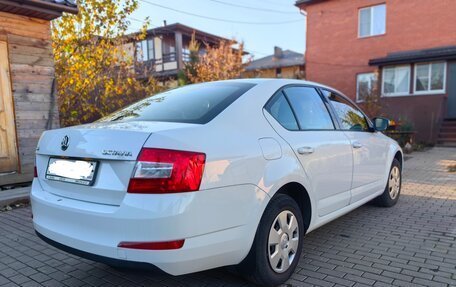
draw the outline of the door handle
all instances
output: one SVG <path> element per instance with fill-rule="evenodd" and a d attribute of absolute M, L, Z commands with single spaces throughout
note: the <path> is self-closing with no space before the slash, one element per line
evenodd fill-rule
<path fill-rule="evenodd" d="M 360 142 L 356 141 L 352 143 L 353 148 L 358 149 L 362 147 L 362 144 Z"/>
<path fill-rule="evenodd" d="M 314 152 L 314 148 L 310 147 L 301 147 L 297 149 L 297 152 L 302 155 L 306 154 L 310 154 Z"/>

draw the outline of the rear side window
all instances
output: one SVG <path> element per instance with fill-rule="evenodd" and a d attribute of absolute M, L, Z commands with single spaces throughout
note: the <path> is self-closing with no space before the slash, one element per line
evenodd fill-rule
<path fill-rule="evenodd" d="M 256 84 L 241 82 L 214 82 L 212 83 L 207 83 L 191 85 L 175 89 L 149 97 L 100 120 L 101 122 L 112 121 L 151 121 L 174 122 L 204 124 L 210 121 Z"/>
<path fill-rule="evenodd" d="M 330 115 L 319 93 L 313 87 L 289 87 L 284 90 L 284 93 L 287 97 L 297 118 L 301 130 L 333 130 L 335 128 Z"/>
<path fill-rule="evenodd" d="M 369 126 L 367 120 L 362 112 L 354 105 L 342 97 L 332 92 L 327 91 L 323 90 L 324 95 L 325 95 L 333 106 L 340 123 L 341 129 L 351 131 L 369 131 Z"/>
<path fill-rule="evenodd" d="M 282 92 L 277 93 L 267 105 L 266 110 L 285 128 L 289 130 L 299 130 L 299 128 L 290 106 L 287 100 Z"/>

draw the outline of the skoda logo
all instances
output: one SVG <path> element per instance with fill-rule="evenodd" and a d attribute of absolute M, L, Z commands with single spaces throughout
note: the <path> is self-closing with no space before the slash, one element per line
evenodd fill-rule
<path fill-rule="evenodd" d="M 69 146 L 69 137 L 65 135 L 61 143 L 61 148 L 63 151 L 67 150 L 67 149 Z"/>

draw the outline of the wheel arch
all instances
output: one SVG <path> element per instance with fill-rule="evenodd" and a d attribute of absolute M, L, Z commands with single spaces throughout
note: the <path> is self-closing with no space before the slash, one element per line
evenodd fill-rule
<path fill-rule="evenodd" d="M 274 196 L 278 194 L 284 194 L 289 196 L 295 200 L 300 208 L 303 219 L 304 220 L 305 232 L 309 229 L 311 223 L 312 217 L 312 204 L 311 199 L 308 192 L 305 187 L 301 184 L 297 182 L 289 182 L 284 185 L 278 189 Z"/>
<path fill-rule="evenodd" d="M 401 151 L 399 150 L 397 151 L 396 152 L 394 156 L 394 159 L 397 159 L 399 162 L 402 170 L 403 162 L 403 155 Z"/>

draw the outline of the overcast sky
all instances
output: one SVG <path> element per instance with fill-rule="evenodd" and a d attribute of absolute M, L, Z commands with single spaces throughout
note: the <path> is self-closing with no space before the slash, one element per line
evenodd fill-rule
<path fill-rule="evenodd" d="M 191 0 L 139 0 L 140 8 L 132 15 L 132 19 L 143 20 L 148 16 L 151 20 L 152 27 L 163 25 L 165 19 L 169 25 L 176 22 L 227 38 L 235 38 L 245 43 L 245 49 L 257 59 L 273 53 L 273 47 L 278 46 L 298 52 L 303 53 L 305 49 L 305 18 L 294 4 L 296 0 Z M 131 20 L 133 30 L 141 27 L 141 23 Z M 207 19 L 214 18 L 220 20 Z"/>

